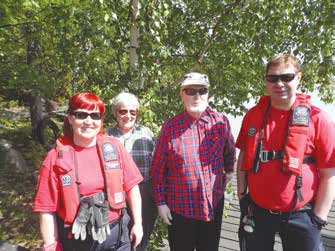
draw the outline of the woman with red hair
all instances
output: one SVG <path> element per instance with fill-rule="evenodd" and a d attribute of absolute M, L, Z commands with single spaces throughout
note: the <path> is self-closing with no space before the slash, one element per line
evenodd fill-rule
<path fill-rule="evenodd" d="M 40 227 L 44 243 L 42 251 L 65 250 L 78 250 L 82 251 L 89 250 L 113 250 L 122 251 L 131 250 L 131 246 L 136 247 L 141 241 L 143 233 L 141 215 L 141 198 L 138 185 L 143 179 L 134 161 L 117 139 L 106 137 L 103 132 L 103 124 L 105 109 L 105 105 L 97 95 L 87 92 L 82 92 L 73 96 L 69 102 L 68 115 L 64 122 L 64 136 L 57 139 L 55 148 L 49 151 L 43 163 L 39 174 L 38 187 L 33 210 L 40 213 Z M 129 217 L 124 209 L 126 205 L 126 198 L 130 209 L 134 223 L 129 234 L 127 228 Z"/>

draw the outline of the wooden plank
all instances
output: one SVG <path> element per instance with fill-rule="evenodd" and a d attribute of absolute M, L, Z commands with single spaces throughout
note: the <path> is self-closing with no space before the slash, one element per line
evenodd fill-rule
<path fill-rule="evenodd" d="M 220 240 L 219 247 L 219 251 L 223 251 L 230 250 L 238 251 L 240 250 L 239 247 L 239 243 L 237 241 L 221 238 Z"/>

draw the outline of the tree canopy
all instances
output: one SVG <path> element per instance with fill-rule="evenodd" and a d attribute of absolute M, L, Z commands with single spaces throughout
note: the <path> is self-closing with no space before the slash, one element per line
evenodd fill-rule
<path fill-rule="evenodd" d="M 185 73 L 194 70 L 208 74 L 211 85 L 210 93 L 213 97 L 217 109 L 231 114 L 240 115 L 245 111 L 245 102 L 264 93 L 264 70 L 267 59 L 278 53 L 290 52 L 300 58 L 303 64 L 303 84 L 301 88 L 303 92 L 317 90 L 323 101 L 330 102 L 334 101 L 334 3 L 330 0 L 257 0 L 138 0 L 138 13 L 133 12 L 135 1 L 95 0 L 3 0 L 0 4 L 0 98 L 7 99 L 21 97 L 26 93 L 35 92 L 41 96 L 64 101 L 75 92 L 86 90 L 95 92 L 103 98 L 106 102 L 122 90 L 128 90 L 139 96 L 143 107 L 143 119 L 156 125 L 174 114 L 182 108 L 178 98 L 178 82 Z M 138 47 L 131 46 L 130 39 L 131 26 L 135 21 L 138 31 Z M 129 53 L 130 49 L 136 49 L 137 56 L 136 67 L 131 67 Z"/>

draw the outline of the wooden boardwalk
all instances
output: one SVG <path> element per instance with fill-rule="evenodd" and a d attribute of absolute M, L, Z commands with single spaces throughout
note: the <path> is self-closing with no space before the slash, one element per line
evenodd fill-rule
<path fill-rule="evenodd" d="M 230 203 L 231 204 L 227 212 L 228 216 L 225 218 L 223 220 L 219 251 L 239 251 L 239 246 L 237 233 L 240 215 L 239 207 L 237 199 L 233 199 Z M 333 202 L 332 208 L 330 213 L 328 217 L 328 224 L 322 231 L 322 236 L 324 245 L 326 251 L 335 251 L 335 202 Z M 282 251 L 281 242 L 279 236 L 277 236 L 275 245 L 274 250 L 277 251 Z M 233 190 L 236 191 L 236 180 L 233 180 Z"/>

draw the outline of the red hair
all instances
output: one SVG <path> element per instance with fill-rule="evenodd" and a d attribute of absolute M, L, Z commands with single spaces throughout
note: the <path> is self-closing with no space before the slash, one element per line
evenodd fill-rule
<path fill-rule="evenodd" d="M 95 110 L 97 108 L 102 115 L 101 133 L 102 131 L 103 133 L 103 124 L 104 114 L 106 109 L 104 104 L 100 97 L 93 93 L 85 92 L 80 92 L 71 97 L 68 104 L 68 109 L 67 113 L 70 115 L 75 111 L 79 109 L 91 110 Z M 64 136 L 73 137 L 73 133 L 71 127 L 69 123 L 68 118 L 65 118 L 64 122 L 64 126 L 63 130 Z"/>

